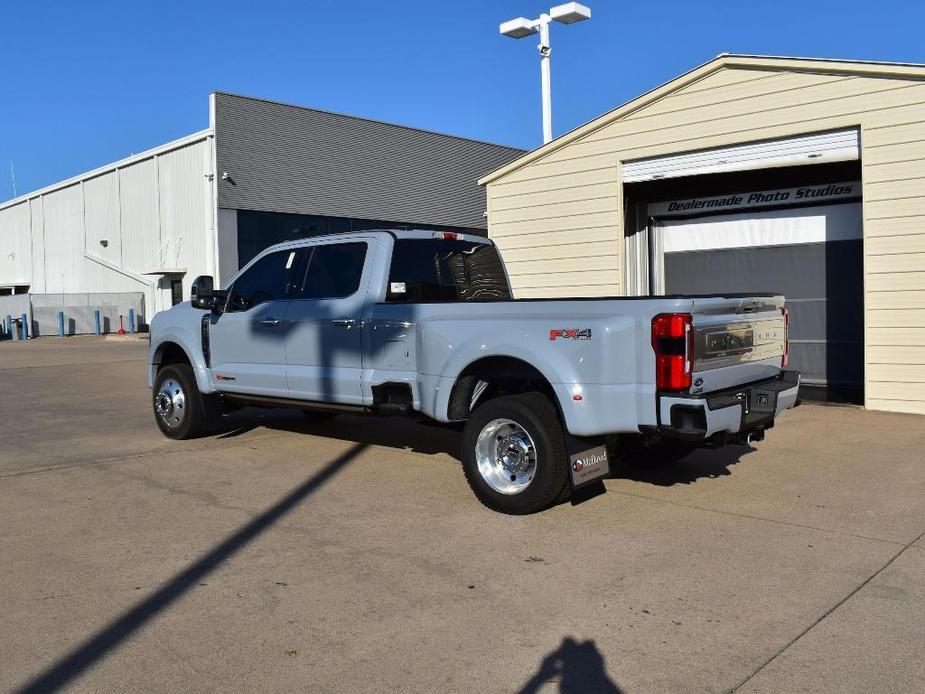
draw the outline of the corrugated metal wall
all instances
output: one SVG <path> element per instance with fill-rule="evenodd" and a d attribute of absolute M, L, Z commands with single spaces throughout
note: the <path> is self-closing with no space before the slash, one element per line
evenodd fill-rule
<path fill-rule="evenodd" d="M 484 190 L 477 185 L 477 178 L 523 154 L 522 150 L 321 111 L 221 93 L 214 94 L 217 170 L 227 172 L 231 179 L 219 182 L 219 207 L 456 226 L 480 229 L 486 228 Z"/>
<path fill-rule="evenodd" d="M 213 232 L 211 174 L 211 133 L 203 132 L 108 166 L 0 206 L 0 285 L 25 284 L 36 294 L 58 294 L 143 292 L 148 311 L 164 309 L 170 305 L 169 283 L 143 273 L 165 269 L 185 269 L 184 286 L 186 297 L 194 276 L 213 272 L 212 243 Z"/>
<path fill-rule="evenodd" d="M 26 314 L 26 320 L 31 323 L 32 306 L 29 294 L 18 294 L 16 295 L 4 295 L 0 296 L 0 338 L 7 339 L 11 339 L 14 337 L 13 333 L 20 329 L 14 321 L 20 320 L 22 314 Z M 14 336 L 18 339 L 22 332 Z M 7 321 L 8 315 L 11 320 Z"/>
<path fill-rule="evenodd" d="M 145 315 L 144 296 L 142 292 L 126 292 L 122 293 L 45 294 L 35 294 L 29 295 L 32 307 L 32 322 L 30 335 L 37 337 L 59 334 L 59 311 L 64 313 L 66 335 L 91 334 L 95 332 L 95 312 L 99 310 L 101 333 L 116 333 L 120 326 L 120 315 L 125 330 L 130 331 L 129 310 L 133 309 L 136 322 L 136 329 L 140 329 L 150 318 Z"/>
<path fill-rule="evenodd" d="M 145 310 L 144 295 L 140 292 L 122 293 L 38 294 L 24 294 L 0 296 L 0 337 L 7 339 L 12 337 L 7 328 L 6 316 L 18 320 L 24 312 L 28 322 L 29 338 L 60 334 L 59 313 L 64 313 L 64 329 L 66 335 L 91 334 L 95 332 L 96 323 L 95 312 L 100 311 L 100 328 L 102 333 L 113 333 L 118 331 L 122 315 L 124 329 L 130 332 L 130 309 L 134 311 L 136 331 L 145 329 L 148 319 Z"/>
<path fill-rule="evenodd" d="M 158 214 L 157 162 L 153 159 L 148 159 L 119 172 L 120 200 L 120 220 L 122 251 L 120 267 L 134 268 L 136 272 L 142 273 L 157 267 L 159 250 L 162 244 L 161 233 L 161 226 Z"/>
<path fill-rule="evenodd" d="M 30 226 L 30 206 L 28 200 L 0 211 L 0 284 L 5 285 L 28 284 L 31 279 L 32 250 Z"/>

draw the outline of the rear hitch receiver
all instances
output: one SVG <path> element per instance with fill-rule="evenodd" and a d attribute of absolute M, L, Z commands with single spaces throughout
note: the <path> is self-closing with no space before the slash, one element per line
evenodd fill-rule
<path fill-rule="evenodd" d="M 765 437 L 765 433 L 764 429 L 759 429 L 740 434 L 739 439 L 740 444 L 748 445 L 752 443 L 763 441 Z"/>

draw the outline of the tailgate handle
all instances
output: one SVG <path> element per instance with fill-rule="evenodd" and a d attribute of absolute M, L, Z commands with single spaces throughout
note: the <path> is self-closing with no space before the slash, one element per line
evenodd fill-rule
<path fill-rule="evenodd" d="M 753 301 L 746 304 L 742 304 L 740 307 L 740 312 L 753 312 L 759 310 L 763 308 L 765 304 L 761 301 Z"/>

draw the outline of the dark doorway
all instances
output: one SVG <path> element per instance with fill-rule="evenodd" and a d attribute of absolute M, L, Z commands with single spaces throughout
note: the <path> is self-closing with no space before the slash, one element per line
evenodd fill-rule
<path fill-rule="evenodd" d="M 170 282 L 171 289 L 172 305 L 176 305 L 183 302 L 183 287 L 181 279 L 171 279 Z"/>

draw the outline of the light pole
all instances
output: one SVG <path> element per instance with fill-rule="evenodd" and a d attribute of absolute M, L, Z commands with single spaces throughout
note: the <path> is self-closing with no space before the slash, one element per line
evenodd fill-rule
<path fill-rule="evenodd" d="M 540 34 L 540 41 L 538 45 L 541 61 L 542 107 L 543 137 L 544 144 L 552 140 L 551 86 L 550 73 L 550 60 L 549 23 L 554 20 L 564 24 L 570 24 L 590 18 L 591 12 L 589 8 L 576 2 L 571 2 L 551 8 L 548 13 L 543 13 L 536 19 L 531 20 L 523 17 L 519 17 L 502 23 L 499 28 L 502 35 L 517 39 L 538 33 Z"/>

